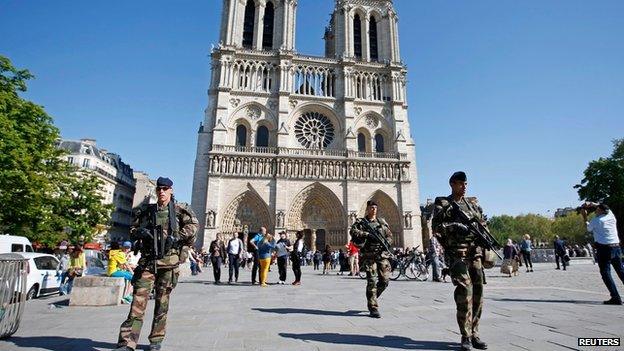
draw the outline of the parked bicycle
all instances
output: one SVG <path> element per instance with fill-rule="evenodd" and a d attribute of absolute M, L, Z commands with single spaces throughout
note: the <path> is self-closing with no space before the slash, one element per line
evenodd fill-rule
<path fill-rule="evenodd" d="M 415 251 L 408 255 L 397 258 L 390 258 L 391 270 L 390 279 L 397 280 L 402 276 L 404 276 L 411 280 L 426 281 L 429 277 L 428 263 L 423 252 L 418 251 L 416 246 Z M 359 274 L 360 278 L 365 279 L 366 277 L 366 272 L 362 269 Z"/>

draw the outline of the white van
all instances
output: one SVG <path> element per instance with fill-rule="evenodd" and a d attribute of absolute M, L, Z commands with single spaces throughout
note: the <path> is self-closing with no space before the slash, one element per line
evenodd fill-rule
<path fill-rule="evenodd" d="M 0 253 L 29 252 L 34 252 L 31 243 L 28 238 L 21 236 L 16 236 L 5 234 L 0 236 Z"/>

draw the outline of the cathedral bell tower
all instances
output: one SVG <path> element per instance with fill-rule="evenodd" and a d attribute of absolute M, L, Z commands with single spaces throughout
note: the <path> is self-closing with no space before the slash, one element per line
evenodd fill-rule
<path fill-rule="evenodd" d="M 326 43 L 326 56 L 368 62 L 400 62 L 400 56 L 398 34 L 398 18 L 391 0 L 336 0 L 336 5 L 330 23 L 327 28 L 325 37 Z"/>
<path fill-rule="evenodd" d="M 226 47 L 259 50 L 274 50 L 293 51 L 295 44 L 295 28 L 297 0 L 223 0 L 223 9 L 220 39 L 220 44 Z"/>

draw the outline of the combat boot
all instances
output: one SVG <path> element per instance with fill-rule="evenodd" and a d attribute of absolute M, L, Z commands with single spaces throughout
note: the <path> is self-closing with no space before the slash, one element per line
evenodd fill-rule
<path fill-rule="evenodd" d="M 468 351 L 472 350 L 472 346 L 471 339 L 470 337 L 462 337 L 461 341 L 461 345 L 460 350 L 463 351 Z"/>
<path fill-rule="evenodd" d="M 161 343 L 153 343 L 151 344 L 150 345 L 149 350 L 152 351 L 157 351 L 161 350 Z"/>
<path fill-rule="evenodd" d="M 374 311 L 370 311 L 369 316 L 372 318 L 377 318 L 377 319 L 381 318 L 381 316 L 378 310 L 372 310 Z"/>
<path fill-rule="evenodd" d="M 121 346 L 123 347 L 119 347 L 113 350 L 114 351 L 133 351 L 135 350 L 127 346 Z"/>
<path fill-rule="evenodd" d="M 472 337 L 472 345 L 475 349 L 482 350 L 486 350 L 488 347 L 486 343 L 482 341 L 481 341 L 479 337 Z"/>

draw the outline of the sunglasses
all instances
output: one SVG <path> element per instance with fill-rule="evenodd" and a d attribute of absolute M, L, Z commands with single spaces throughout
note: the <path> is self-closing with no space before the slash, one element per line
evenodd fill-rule
<path fill-rule="evenodd" d="M 157 186 L 156 191 L 166 191 L 171 189 L 171 187 L 158 187 Z"/>

